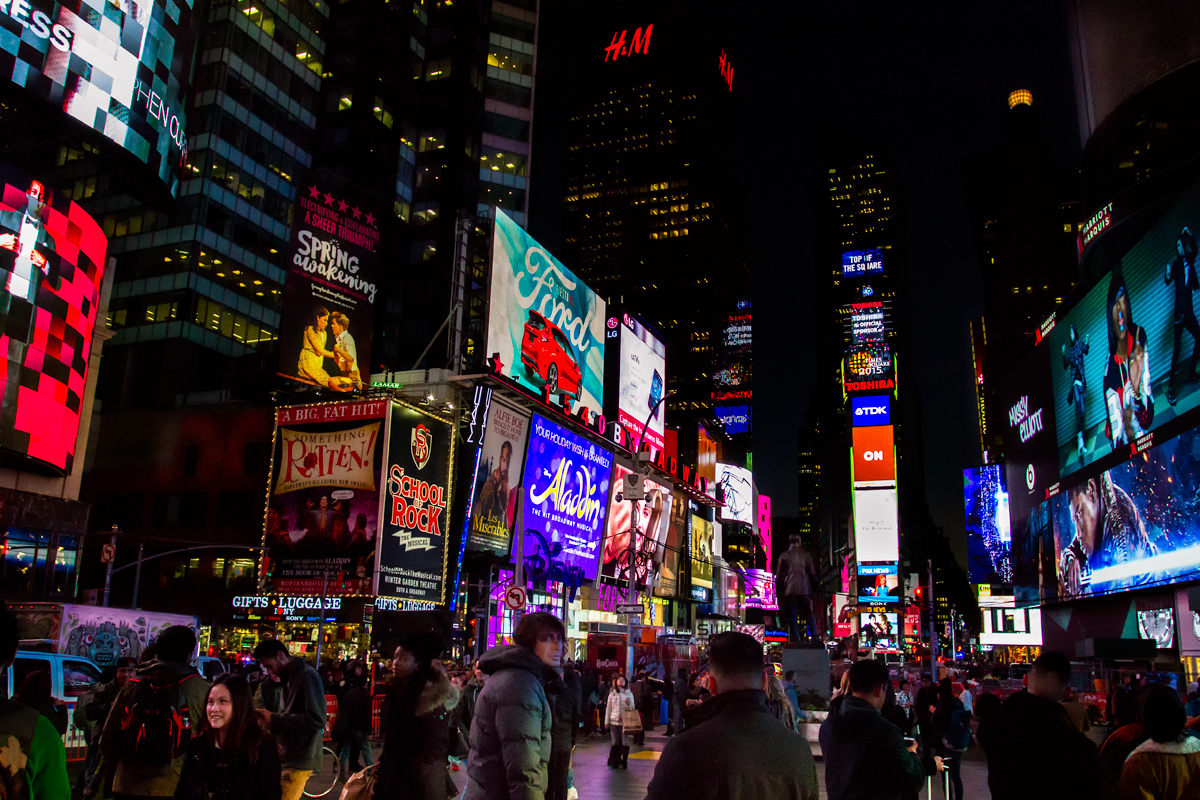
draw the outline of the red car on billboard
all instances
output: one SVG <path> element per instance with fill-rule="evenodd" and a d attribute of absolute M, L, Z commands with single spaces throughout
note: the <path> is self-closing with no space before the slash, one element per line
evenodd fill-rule
<path fill-rule="evenodd" d="M 539 313 L 530 310 L 525 327 L 525 335 L 522 340 L 521 361 L 528 375 L 535 375 L 544 381 L 550 394 L 569 394 L 578 399 L 581 386 L 581 372 L 575 358 L 573 348 L 563 332 Z"/>

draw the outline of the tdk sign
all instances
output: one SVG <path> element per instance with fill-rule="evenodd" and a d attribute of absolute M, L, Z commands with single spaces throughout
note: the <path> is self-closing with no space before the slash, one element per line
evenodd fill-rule
<path fill-rule="evenodd" d="M 890 395 L 877 396 L 851 397 L 852 406 L 853 426 L 857 427 L 890 425 Z"/>

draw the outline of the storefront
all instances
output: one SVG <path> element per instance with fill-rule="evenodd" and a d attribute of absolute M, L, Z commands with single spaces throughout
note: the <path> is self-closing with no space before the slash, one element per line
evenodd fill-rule
<path fill-rule="evenodd" d="M 231 602 L 230 624 L 214 626 L 211 644 L 215 655 L 248 659 L 257 643 L 262 637 L 275 637 L 286 645 L 290 654 L 315 662 L 319 648 L 321 659 L 340 660 L 365 657 L 369 647 L 371 617 L 374 610 L 373 597 L 325 597 L 279 595 L 235 596 Z"/>

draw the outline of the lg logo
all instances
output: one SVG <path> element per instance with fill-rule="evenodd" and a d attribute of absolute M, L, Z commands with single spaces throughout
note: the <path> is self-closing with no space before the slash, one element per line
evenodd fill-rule
<path fill-rule="evenodd" d="M 1036 481 L 1036 477 L 1034 468 L 1032 464 L 1028 464 L 1027 467 L 1025 477 L 1027 486 L 1030 491 L 1034 489 Z"/>
<path fill-rule="evenodd" d="M 863 453 L 863 461 L 884 461 L 884 453 L 880 450 L 874 450 L 872 451 L 867 451 Z"/>
<path fill-rule="evenodd" d="M 869 406 L 856 408 L 853 415 L 860 417 L 865 416 L 888 415 L 888 410 L 887 406 Z"/>

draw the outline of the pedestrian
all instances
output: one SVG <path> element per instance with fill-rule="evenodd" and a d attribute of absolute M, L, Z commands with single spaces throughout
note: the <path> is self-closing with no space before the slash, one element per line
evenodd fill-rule
<path fill-rule="evenodd" d="M 254 651 L 254 656 L 270 676 L 278 680 L 278 692 L 270 691 L 270 700 L 256 714 L 263 725 L 278 740 L 281 750 L 282 800 L 299 800 L 310 775 L 321 767 L 324 729 L 327 721 L 327 710 L 322 679 L 315 669 L 303 659 L 290 657 L 283 643 L 273 637 L 260 640 Z M 269 693 L 261 692 L 260 697 L 266 700 Z"/>
<path fill-rule="evenodd" d="M 919 791 L 926 771 L 916 753 L 916 742 L 906 745 L 899 729 L 882 716 L 890 680 L 887 668 L 875 660 L 859 660 L 849 669 L 849 692 L 836 710 L 831 710 L 819 733 L 825 768 L 826 789 L 829 800 L 898 800 L 903 795 Z"/>
<path fill-rule="evenodd" d="M 370 737 L 372 727 L 372 697 L 365 685 L 365 673 L 361 670 L 345 672 L 343 693 L 339 699 L 337 724 L 341 726 L 341 745 L 339 751 L 339 758 L 343 774 L 350 775 L 373 765 Z"/>
<path fill-rule="evenodd" d="M 5 742 L 3 759 L 0 763 L 0 787 L 10 787 L 8 797 L 28 797 L 34 800 L 68 798 L 71 792 L 66 766 L 66 755 L 62 739 L 50 721 L 36 710 L 8 698 L 0 698 L 0 741 Z M 19 643 L 18 622 L 4 601 L 0 601 L 0 676 L 6 676 L 15 661 Z"/>
<path fill-rule="evenodd" d="M 597 703 L 597 725 L 599 733 L 603 736 L 608 736 L 608 731 L 606 721 L 607 698 L 611 688 L 611 679 L 606 679 L 602 676 L 598 676 L 599 680 Z"/>
<path fill-rule="evenodd" d="M 1183 702 L 1175 690 L 1164 684 L 1151 684 L 1144 689 L 1141 699 L 1142 714 L 1148 739 L 1133 750 L 1125 763 L 1120 781 L 1120 795 L 1123 800 L 1182 800 L 1200 797 L 1200 740 L 1188 734 L 1186 728 L 1187 717 Z"/>
<path fill-rule="evenodd" d="M 679 667 L 673 685 L 672 695 L 674 730 L 676 735 L 683 732 L 684 726 L 684 712 L 686 708 L 689 694 L 689 681 L 688 670 L 684 667 Z"/>
<path fill-rule="evenodd" d="M 1063 703 L 1063 707 L 1073 727 L 1081 733 L 1086 733 L 1091 727 L 1086 708 L 1078 699 L 1077 695 L 1072 687 L 1068 687 L 1066 696 Z"/>
<path fill-rule="evenodd" d="M 816 800 L 819 796 L 816 769 L 809 743 L 802 736 L 778 723 L 767 707 L 763 646 L 742 632 L 725 632 L 712 637 L 708 651 L 710 672 L 708 680 L 711 699 L 690 710 L 686 730 L 667 741 L 647 791 L 647 800 L 718 800 L 750 800 L 760 798 L 775 800 Z"/>
<path fill-rule="evenodd" d="M 88 800 L 101 793 L 105 796 L 111 793 L 111 769 L 102 768 L 100 756 L 100 737 L 104 723 L 121 688 L 132 678 L 136 676 L 138 661 L 131 657 L 117 658 L 116 665 L 101 675 L 108 678 L 98 683 L 77 703 L 73 718 L 75 727 L 85 732 L 87 747 L 84 766 L 80 773 L 76 788 L 76 795 Z"/>
<path fill-rule="evenodd" d="M 186 625 L 169 626 L 157 639 L 156 659 L 143 664 L 117 695 L 101 733 L 101 755 L 106 765 L 113 765 L 113 792 L 116 797 L 169 798 L 174 795 L 190 734 L 204 720 L 209 684 L 190 664 L 196 649 L 196 633 Z"/>
<path fill-rule="evenodd" d="M 931 717 L 929 734 L 934 752 L 943 759 L 953 787 L 955 800 L 963 800 L 963 785 L 961 777 L 961 759 L 969 744 L 970 736 L 969 715 L 963 702 L 954 695 L 950 678 L 944 678 L 938 685 L 939 701 Z"/>
<path fill-rule="evenodd" d="M 60 735 L 65 735 L 68 727 L 68 710 L 65 703 L 53 697 L 52 690 L 52 679 L 49 669 L 32 671 L 27 675 L 13 697 L 18 702 L 36 710 L 51 722 Z"/>
<path fill-rule="evenodd" d="M 890 680 L 886 687 L 886 694 L 884 704 L 881 710 L 881 715 L 898 728 L 906 738 L 911 734 L 911 720 L 906 711 L 900 706 L 897 695 Z"/>
<path fill-rule="evenodd" d="M 514 644 L 490 649 L 480 660 L 480 669 L 489 676 L 478 698 L 470 734 L 471 739 L 465 800 L 542 800 L 546 789 L 551 745 L 552 715 L 545 688 L 561 661 L 565 629 L 561 621 L 552 614 L 537 612 L 521 616 L 513 635 Z"/>
<path fill-rule="evenodd" d="M 1061 705 L 1070 679 L 1071 665 L 1066 656 L 1054 651 L 1045 651 L 1032 665 L 1026 677 L 1027 689 L 1010 696 L 990 718 L 981 721 L 977 736 L 988 760 L 988 780 L 993 800 L 1060 800 L 1065 797 L 1107 798 L 1112 796 L 1112 785 L 1105 780 L 1103 767 L 1096 746 L 1085 736 L 1074 729 Z"/>
<path fill-rule="evenodd" d="M 963 691 L 959 694 L 958 698 L 961 703 L 968 714 L 973 714 L 973 706 L 974 696 L 972 690 L 975 681 L 967 680 L 964 685 Z"/>
<path fill-rule="evenodd" d="M 443 649 L 443 642 L 436 633 L 420 632 L 405 637 L 393 653 L 391 685 L 388 690 L 383 728 L 384 746 L 377 769 L 374 796 L 380 800 L 446 800 L 448 758 L 457 747 L 454 740 L 457 729 L 454 711 L 459 701 L 460 691 L 452 685 L 444 666 L 437 660 Z"/>
<path fill-rule="evenodd" d="M 795 670 L 787 670 L 784 674 L 784 679 L 782 683 L 785 694 L 792 706 L 798 720 L 800 716 L 800 708 L 798 700 L 798 693 L 795 684 Z"/>
<path fill-rule="evenodd" d="M 547 769 L 547 788 L 545 796 L 548 800 L 567 800 L 572 753 L 575 746 L 581 713 L 580 680 L 573 669 L 564 667 L 557 671 L 557 680 L 547 682 L 547 697 L 550 703 L 552 714 L 551 751 Z"/>
<path fill-rule="evenodd" d="M 914 703 L 918 732 L 922 739 L 922 749 L 928 754 L 932 741 L 928 730 L 932 715 L 938 702 L 937 691 L 934 686 L 932 674 L 926 673 L 921 676 L 921 684 L 917 692 Z"/>
<path fill-rule="evenodd" d="M 469 742 L 469 735 L 479 695 L 485 684 L 487 676 L 481 670 L 477 659 L 472 669 L 469 677 L 463 685 L 456 713 L 459 729 Z"/>
<path fill-rule="evenodd" d="M 263 732 L 257 720 L 248 681 L 242 676 L 224 674 L 217 677 L 208 693 L 205 717 L 188 743 L 173 800 L 280 800 L 282 793 L 280 756 L 274 739 Z"/>
<path fill-rule="evenodd" d="M 606 706 L 605 721 L 610 732 L 612 744 L 607 764 L 611 768 L 628 768 L 628 755 L 632 742 L 632 736 L 626 724 L 629 714 L 636 713 L 635 699 L 626 686 L 625 677 L 619 676 L 613 679 Z"/>
<path fill-rule="evenodd" d="M 766 680 L 766 692 L 767 706 L 772 716 L 789 729 L 795 731 L 797 730 L 798 716 L 791 701 L 787 696 L 783 683 L 775 676 L 773 665 L 765 665 L 764 670 L 764 676 Z"/>

